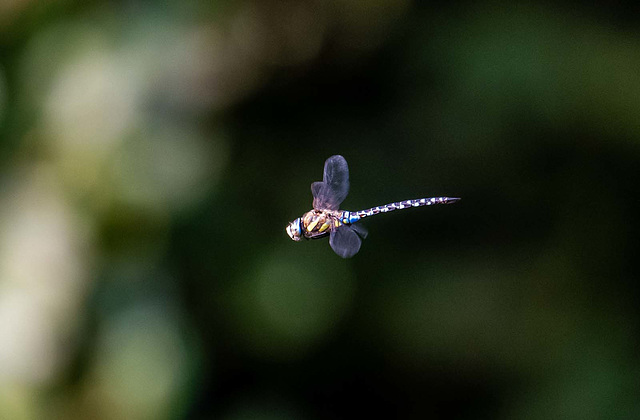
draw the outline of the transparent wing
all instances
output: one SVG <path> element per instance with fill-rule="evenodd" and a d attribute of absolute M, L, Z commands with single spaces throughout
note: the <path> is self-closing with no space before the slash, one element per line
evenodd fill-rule
<path fill-rule="evenodd" d="M 355 223 L 355 224 L 350 225 L 351 229 L 355 231 L 361 239 L 366 239 L 367 235 L 368 237 L 368 232 L 366 228 L 359 223 Z"/>
<path fill-rule="evenodd" d="M 337 255 L 343 258 L 349 258 L 354 256 L 360 249 L 362 241 L 361 236 L 354 230 L 352 225 L 343 225 L 338 228 L 331 230 L 329 242 L 331 247 Z"/>
<path fill-rule="evenodd" d="M 349 190 L 349 174 L 347 162 L 341 155 L 333 155 L 325 161 L 323 180 L 322 182 L 314 182 L 311 186 L 311 190 L 314 198 L 312 206 L 316 209 L 327 210 L 338 210 L 340 205 L 347 195 Z"/>

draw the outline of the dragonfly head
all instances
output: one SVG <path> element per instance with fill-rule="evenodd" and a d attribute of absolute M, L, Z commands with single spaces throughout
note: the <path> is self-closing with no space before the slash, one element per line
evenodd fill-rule
<path fill-rule="evenodd" d="M 290 238 L 295 241 L 300 241 L 302 237 L 301 220 L 301 218 L 297 218 L 297 219 L 289 223 L 286 228 L 286 231 Z"/>

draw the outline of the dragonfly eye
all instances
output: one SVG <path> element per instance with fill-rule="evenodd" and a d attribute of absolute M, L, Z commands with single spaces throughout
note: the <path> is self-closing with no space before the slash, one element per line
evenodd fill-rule
<path fill-rule="evenodd" d="M 301 229 L 300 225 L 301 219 L 299 218 L 289 223 L 286 228 L 286 231 L 290 238 L 295 241 L 300 241 L 301 239 Z"/>

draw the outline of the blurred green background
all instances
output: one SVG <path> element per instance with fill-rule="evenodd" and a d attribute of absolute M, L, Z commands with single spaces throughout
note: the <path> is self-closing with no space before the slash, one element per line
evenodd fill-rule
<path fill-rule="evenodd" d="M 433 3 L 404 0 L 264 1 L 169 0 L 157 1 L 1 0 L 0 5 L 0 419 L 322 419 L 383 417 L 409 419 L 640 419 L 639 239 L 640 77 L 640 9 L 633 1 L 505 4 L 493 1 Z M 370 233 L 357 257 L 344 261 L 333 253 L 326 240 L 295 243 L 285 235 L 285 225 L 311 208 L 310 183 L 320 179 L 325 158 L 342 153 L 350 163 L 352 191 L 343 208 L 357 210 L 404 199 L 444 195 L 464 197 L 457 205 L 403 211 L 363 221 Z"/>

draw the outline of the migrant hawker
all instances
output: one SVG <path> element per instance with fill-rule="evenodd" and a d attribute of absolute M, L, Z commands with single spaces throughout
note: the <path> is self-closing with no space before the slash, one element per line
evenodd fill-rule
<path fill-rule="evenodd" d="M 287 234 L 295 241 L 299 241 L 303 238 L 308 239 L 317 239 L 329 235 L 329 242 L 332 249 L 343 258 L 349 258 L 353 256 L 359 251 L 362 241 L 367 235 L 366 229 L 355 223 L 366 217 L 399 209 L 432 205 L 454 203 L 461 198 L 441 197 L 424 198 L 397 202 L 358 211 L 349 211 L 339 210 L 339 206 L 346 197 L 349 190 L 349 172 L 346 160 L 341 155 L 333 155 L 325 161 L 323 181 L 312 183 L 311 188 L 313 199 L 313 209 L 291 222 L 286 228 Z"/>

